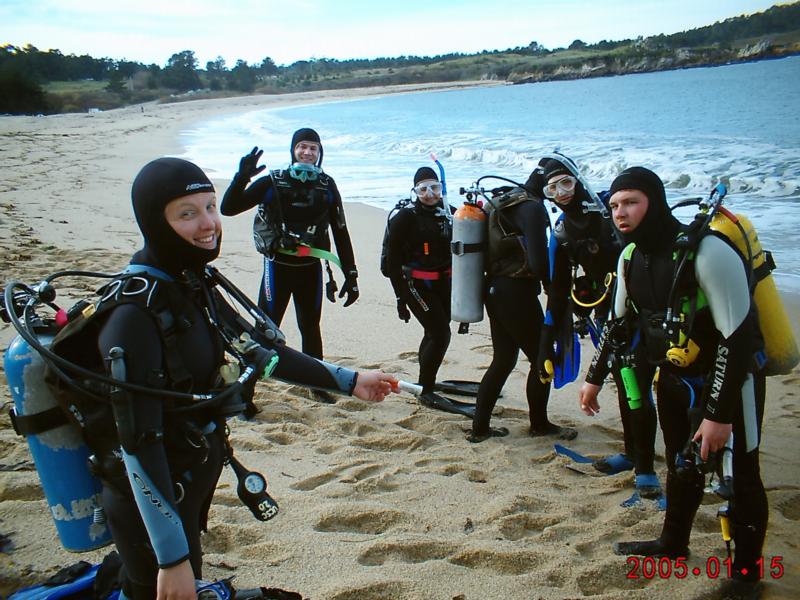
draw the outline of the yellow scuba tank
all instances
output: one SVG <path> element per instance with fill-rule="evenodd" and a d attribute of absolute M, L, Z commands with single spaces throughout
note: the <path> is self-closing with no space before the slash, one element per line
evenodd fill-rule
<path fill-rule="evenodd" d="M 800 361 L 800 352 L 793 334 L 791 324 L 770 271 L 774 268 L 771 255 L 762 248 L 755 229 L 750 221 L 745 216 L 728 211 L 724 207 L 720 207 L 710 223 L 710 228 L 729 239 L 750 264 L 756 280 L 755 287 L 752 293 L 757 310 L 759 324 L 764 341 L 766 358 L 765 373 L 769 375 L 788 374 Z"/>

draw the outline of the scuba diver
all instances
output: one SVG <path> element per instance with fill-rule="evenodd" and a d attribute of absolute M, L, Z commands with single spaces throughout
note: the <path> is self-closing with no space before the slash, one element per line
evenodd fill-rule
<path fill-rule="evenodd" d="M 195 598 L 195 580 L 202 576 L 201 530 L 205 530 L 209 506 L 224 462 L 229 455 L 225 419 L 237 413 L 245 404 L 180 402 L 163 395 L 172 391 L 205 394 L 224 388 L 226 355 L 240 356 L 243 365 L 301 385 L 314 386 L 380 402 L 397 381 L 377 371 L 359 372 L 331 365 L 287 347 L 276 334 L 277 329 L 263 331 L 249 325 L 223 297 L 217 286 L 220 275 L 207 264 L 219 256 L 222 232 L 213 185 L 199 167 L 179 158 L 160 158 L 144 165 L 131 186 L 133 207 L 145 246 L 133 255 L 127 272 L 104 287 L 103 303 L 112 304 L 102 312 L 97 348 L 113 378 L 149 391 L 111 390 L 113 421 L 92 441 L 103 486 L 103 507 L 126 574 L 122 597 L 137 599 Z"/>
<path fill-rule="evenodd" d="M 765 396 L 761 338 L 754 309 L 745 263 L 728 238 L 680 223 L 670 212 L 661 178 L 641 166 L 624 170 L 612 183 L 610 203 L 613 220 L 628 245 L 620 256 L 613 311 L 619 321 L 610 321 L 579 394 L 581 408 L 587 415 L 598 411 L 597 394 L 607 372 L 608 332 L 614 327 L 628 332 L 638 329 L 646 361 L 635 365 L 640 380 L 650 384 L 658 366 L 657 395 L 658 415 L 665 442 L 668 472 L 666 486 L 667 508 L 660 537 L 654 540 L 617 543 L 616 554 L 677 558 L 687 556 L 692 524 L 704 492 L 706 474 L 732 462 L 732 493 L 728 519 L 735 548 L 730 578 L 722 584 L 723 597 L 754 597 L 760 587 L 758 566 L 768 522 L 767 497 L 760 477 L 759 446 Z"/>
<path fill-rule="evenodd" d="M 398 317 L 407 323 L 413 314 L 424 330 L 418 353 L 419 367 L 420 403 L 428 407 L 461 414 L 466 410 L 471 417 L 474 406 L 451 400 L 434 392 L 437 374 L 450 343 L 451 257 L 450 244 L 452 233 L 449 206 L 444 204 L 442 196 L 443 186 L 434 170 L 426 166 L 418 168 L 413 179 L 415 199 L 410 205 L 400 208 L 388 222 L 386 244 L 386 272 L 395 293 Z"/>
<path fill-rule="evenodd" d="M 547 296 L 547 306 L 537 361 L 540 377 L 544 381 L 553 381 L 554 375 L 561 376 L 554 384 L 558 388 L 574 380 L 578 374 L 581 360 L 574 358 L 574 352 L 580 352 L 574 331 L 576 317 L 583 336 L 589 332 L 595 345 L 610 313 L 614 278 L 621 246 L 610 218 L 593 208 L 593 201 L 583 184 L 565 162 L 552 158 L 543 160 L 540 184 L 535 184 L 529 179 L 528 185 L 541 186 L 542 192 L 561 212 L 554 226 L 550 241 L 550 286 Z M 658 498 L 662 492 L 654 468 L 656 424 L 656 412 L 649 385 L 640 389 L 649 390 L 645 402 L 629 403 L 621 374 L 622 360 L 616 356 L 611 371 L 617 387 L 619 409 L 623 427 L 624 452 L 594 461 L 593 466 L 603 473 L 614 474 L 634 468 L 636 490 L 642 498 Z M 559 347 L 559 358 L 555 355 L 554 344 L 557 340 Z M 607 194 L 601 193 L 602 202 L 607 202 Z"/>
<path fill-rule="evenodd" d="M 302 338 L 302 351 L 320 360 L 324 356 L 320 328 L 323 280 L 321 258 L 327 261 L 328 281 L 324 291 L 329 301 L 336 302 L 336 286 L 329 263 L 333 262 L 341 266 L 345 279 L 338 297 L 347 296 L 344 306 L 348 307 L 358 299 L 357 270 L 340 194 L 334 179 L 322 171 L 323 149 L 318 132 L 309 128 L 301 128 L 293 134 L 290 147 L 291 165 L 286 169 L 278 169 L 250 184 L 250 180 L 266 168 L 257 164 L 263 152 L 256 147 L 241 159 L 239 168 L 223 197 L 221 211 L 223 215 L 232 216 L 258 206 L 253 228 L 256 247 L 264 256 L 264 269 L 257 304 L 279 327 L 289 302 L 293 296 L 297 322 Z M 336 399 L 322 391 L 316 393 L 317 400 L 330 403 Z M 330 252 L 329 227 L 332 231 L 338 257 Z"/>
<path fill-rule="evenodd" d="M 517 363 L 520 348 L 525 354 L 531 365 L 526 384 L 531 436 L 555 436 L 561 439 L 573 439 L 578 434 L 575 429 L 551 423 L 546 412 L 551 384 L 540 381 L 535 365 L 536 355 L 543 323 L 543 314 L 538 298 L 542 288 L 548 281 L 546 232 L 549 222 L 543 202 L 521 187 L 515 187 L 491 199 L 488 221 L 488 249 L 486 258 L 484 292 L 486 310 L 489 317 L 493 352 L 492 360 L 480 383 L 471 432 L 467 434 L 467 440 L 476 444 L 492 437 L 508 436 L 508 428 L 490 428 L 491 415 L 504 384 Z"/>

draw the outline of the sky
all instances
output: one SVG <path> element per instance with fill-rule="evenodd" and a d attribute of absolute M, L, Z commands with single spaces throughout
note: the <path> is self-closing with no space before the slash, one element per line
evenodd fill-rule
<path fill-rule="evenodd" d="M 525 46 L 535 41 L 549 49 L 567 46 L 576 39 L 589 43 L 676 32 L 711 24 L 730 17 L 764 11 L 778 2 L 762 0 L 517 0 L 513 2 L 466 0 L 378 0 L 0 0 L 0 44 L 32 45 L 40 50 L 59 49 L 62 53 L 131 61 L 164 66 L 172 55 L 185 50 L 193 50 L 201 68 L 221 55 L 230 69 L 241 59 L 253 65 L 270 56 L 277 65 L 287 65 L 299 60 L 392 57 L 407 55 L 430 56 L 455 52 L 468 53 Z"/>

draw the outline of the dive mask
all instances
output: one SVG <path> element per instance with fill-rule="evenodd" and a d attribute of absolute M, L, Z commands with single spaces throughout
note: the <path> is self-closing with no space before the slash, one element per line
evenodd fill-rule
<path fill-rule="evenodd" d="M 321 171 L 318 167 L 312 164 L 304 163 L 298 163 L 296 162 L 291 165 L 288 170 L 290 176 L 293 178 L 302 182 L 313 181 L 317 180 Z"/>
<path fill-rule="evenodd" d="M 413 189 L 416 194 L 421 197 L 431 193 L 438 196 L 442 193 L 443 185 L 439 182 L 434 182 L 432 183 L 421 183 L 415 186 Z"/>
<path fill-rule="evenodd" d="M 545 197 L 552 199 L 556 198 L 557 193 L 567 194 L 574 191 L 577 181 L 575 177 L 569 176 L 565 176 L 555 181 L 553 181 L 544 186 L 543 191 Z"/>

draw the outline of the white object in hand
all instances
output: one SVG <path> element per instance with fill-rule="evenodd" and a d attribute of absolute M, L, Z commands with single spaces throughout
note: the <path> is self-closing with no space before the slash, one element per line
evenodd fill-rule
<path fill-rule="evenodd" d="M 418 397 L 422 392 L 422 386 L 404 381 L 398 381 L 398 388 L 402 391 L 408 392 Z"/>

